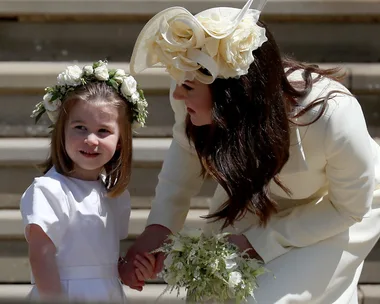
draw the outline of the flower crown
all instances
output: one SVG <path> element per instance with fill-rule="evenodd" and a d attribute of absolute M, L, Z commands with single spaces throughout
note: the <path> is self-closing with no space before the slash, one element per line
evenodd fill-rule
<path fill-rule="evenodd" d="M 254 0 L 249 0 L 241 10 L 235 8 L 221 7 L 208 9 L 194 16 L 187 10 L 181 7 L 173 7 L 160 12 L 149 21 L 140 33 L 133 52 L 130 65 L 132 74 L 136 74 L 149 67 L 155 67 L 164 66 L 170 75 L 176 82 L 181 84 L 186 80 L 192 80 L 196 79 L 206 84 L 210 84 L 217 78 L 237 78 L 248 73 L 248 69 L 254 60 L 252 52 L 262 46 L 267 40 L 265 28 L 257 25 L 261 11 L 249 8 Z"/>
<path fill-rule="evenodd" d="M 82 69 L 76 65 L 67 67 L 65 71 L 59 74 L 57 78 L 57 85 L 45 88 L 45 94 L 42 101 L 37 104 L 31 115 L 37 122 L 45 112 L 54 125 L 56 123 L 61 106 L 66 94 L 73 90 L 77 87 L 92 82 L 104 82 L 110 86 L 130 104 L 133 112 L 132 119 L 132 128 L 143 127 L 148 114 L 147 109 L 148 104 L 145 98 L 142 90 L 138 88 L 136 80 L 130 75 L 126 74 L 124 70 L 120 69 L 107 69 L 107 61 L 99 61 L 90 65 L 84 66 Z"/>

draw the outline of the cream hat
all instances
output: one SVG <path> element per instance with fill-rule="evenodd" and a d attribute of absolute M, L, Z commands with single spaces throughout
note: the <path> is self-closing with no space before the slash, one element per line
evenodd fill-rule
<path fill-rule="evenodd" d="M 194 16 L 187 10 L 181 7 L 171 7 L 160 12 L 150 19 L 140 33 L 135 44 L 130 64 L 130 74 L 137 74 L 150 67 L 164 67 L 175 81 L 180 84 L 187 80 L 192 80 L 196 79 L 207 84 L 211 83 L 217 78 L 237 78 L 248 73 L 249 66 L 255 60 L 251 52 L 260 47 L 267 39 L 264 28 L 257 25 L 262 8 L 266 0 L 258 0 L 257 9 L 250 9 L 253 0 L 249 0 L 242 9 L 226 7 L 218 7 L 205 10 Z"/>

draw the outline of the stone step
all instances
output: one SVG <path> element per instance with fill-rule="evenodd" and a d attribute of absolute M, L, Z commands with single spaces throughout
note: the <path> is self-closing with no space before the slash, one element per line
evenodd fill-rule
<path fill-rule="evenodd" d="M 47 115 L 43 115 L 36 125 L 34 119 L 30 117 L 35 105 L 42 99 L 44 93 L 42 89 L 39 93 L 8 93 L 0 94 L 0 104 L 2 108 L 0 115 L 0 137 L 47 137 L 50 133 L 49 127 L 51 123 L 47 117 Z M 172 137 L 172 127 L 174 123 L 174 115 L 170 105 L 168 91 L 160 92 L 153 92 L 148 90 L 146 96 L 149 103 L 149 114 L 146 123 L 146 127 L 138 130 L 134 133 L 134 137 Z"/>
<path fill-rule="evenodd" d="M 33 119 L 29 118 L 34 106 L 42 97 L 45 86 L 54 84 L 57 76 L 67 65 L 73 63 L 63 62 L 0 62 L 0 104 L 2 108 L 0 115 L 0 137 L 48 137 L 50 121 L 45 117 L 35 126 Z M 174 118 L 170 105 L 168 95 L 170 79 L 163 69 L 150 69 L 136 77 L 146 93 L 150 114 L 147 120 L 147 127 L 139 130 L 134 136 L 138 137 L 171 137 Z M 341 64 L 321 64 L 322 67 L 341 66 L 347 73 L 347 77 L 343 83 L 356 94 L 361 103 L 370 129 L 371 135 L 375 137 L 380 136 L 379 120 L 380 80 L 380 64 L 356 64 L 345 63 Z M 111 67 L 122 67 L 129 71 L 129 63 L 111 63 Z M 87 64 L 83 62 L 81 66 Z"/>
<path fill-rule="evenodd" d="M 0 284 L 11 283 L 30 283 L 30 269 L 28 257 L 28 245 L 21 235 L 18 239 L 9 237 L 0 239 Z M 361 284 L 380 284 L 380 258 L 379 253 L 380 243 L 378 243 L 369 255 L 365 261 L 360 281 Z M 121 242 L 120 255 L 124 256 L 128 249 L 133 243 L 135 239 L 131 238 Z M 151 281 L 157 283 L 163 282 L 161 278 Z M 2 295 L 0 291 L 0 299 Z"/>
<path fill-rule="evenodd" d="M 22 193 L 0 193 L 0 210 L 6 210 L 19 209 L 19 206 Z M 151 207 L 151 203 L 154 197 L 152 196 L 131 196 L 131 205 L 133 209 L 148 209 Z M 209 207 L 210 203 L 211 196 L 209 197 L 201 196 L 197 196 L 193 198 L 192 197 L 190 207 L 193 209 L 205 209 Z M 210 191 L 211 193 L 211 188 Z"/>
<path fill-rule="evenodd" d="M 129 302 L 135 304 L 150 304 L 157 303 L 156 300 L 164 290 L 166 286 L 165 284 L 147 284 L 142 292 L 135 291 L 125 286 L 123 288 Z M 29 293 L 32 287 L 30 284 L 0 284 L 0 303 L 5 304 L 11 303 L 16 304 L 26 304 L 27 302 L 23 300 Z M 380 301 L 380 285 L 376 284 L 358 284 L 358 299 L 360 304 L 378 304 Z M 166 303 L 174 304 L 185 303 L 184 298 L 186 294 L 184 289 L 182 289 L 178 298 L 175 293 L 165 293 L 158 303 Z"/>
<path fill-rule="evenodd" d="M 9 138 L 48 137 L 50 132 L 49 127 L 51 123 L 45 114 L 36 125 L 33 119 L 29 117 L 35 105 L 41 99 L 42 94 L 0 94 L 0 105 L 2 109 L 0 112 L 0 137 Z M 146 127 L 139 129 L 134 133 L 134 137 L 143 138 L 155 138 L 172 137 L 172 128 L 174 121 L 174 114 L 171 108 L 168 95 L 168 91 L 163 94 L 160 94 L 148 91 L 146 96 L 149 103 L 149 113 Z M 371 136 L 376 137 L 380 137 L 380 94 L 373 94 L 371 95 L 362 93 L 356 96 L 361 104 L 370 132 Z"/>
<path fill-rule="evenodd" d="M 78 63 L 72 62 L 0 62 L 0 93 L 7 94 L 17 92 L 40 93 L 46 86 L 55 85 L 57 76 L 61 72 L 69 65 L 76 64 L 82 67 L 90 62 L 82 62 Z M 318 65 L 322 68 L 340 67 L 345 72 L 347 76 L 343 83 L 355 93 L 380 94 L 380 63 L 323 63 Z M 150 68 L 135 77 L 141 87 L 147 92 L 153 91 L 154 92 L 160 91 L 161 95 L 169 89 L 170 82 L 170 78 L 163 68 Z M 122 68 L 127 72 L 129 71 L 129 64 L 124 62 L 111 62 L 108 67 L 113 68 L 117 67 Z"/>
<path fill-rule="evenodd" d="M 142 16 L 151 15 L 171 6 L 183 6 L 193 12 L 198 12 L 211 7 L 222 6 L 242 8 L 247 0 L 212 0 L 207 2 L 200 0 L 181 0 L 177 1 L 171 0 L 107 0 L 106 2 L 94 0 L 79 0 L 75 1 L 75 5 L 67 5 L 67 1 L 63 0 L 51 0 L 47 2 L 43 0 L 34 0 L 30 1 L 16 0 L 0 0 L 0 16 L 48 15 L 68 16 L 72 15 L 91 16 L 114 15 L 118 16 L 123 15 L 134 16 L 138 15 Z M 376 16 L 380 15 L 380 5 L 377 1 L 365 0 L 348 1 L 330 0 L 325 1 L 313 0 L 272 0 L 267 3 L 264 11 L 266 15 L 283 16 L 281 15 L 302 16 L 322 16 L 326 15 L 335 17 L 340 16 Z"/>
<path fill-rule="evenodd" d="M 0 193 L 12 196 L 19 195 L 25 191 L 28 186 L 32 183 L 34 177 L 41 175 L 40 171 L 31 165 L 27 166 L 0 166 Z M 161 170 L 160 166 L 150 167 L 133 166 L 130 184 L 129 184 L 128 188 L 132 196 L 143 197 L 151 197 L 155 195 L 155 188 L 158 181 L 157 177 Z M 209 197 L 213 195 L 215 188 L 215 183 L 212 179 L 208 178 L 204 183 L 198 196 L 205 197 Z"/>
<path fill-rule="evenodd" d="M 166 286 L 165 284 L 149 284 L 145 286 L 143 291 L 141 292 L 128 288 L 127 286 L 123 286 L 124 291 L 127 297 L 128 303 L 139 304 L 146 304 L 161 303 L 176 304 L 185 303 L 184 298 L 186 294 L 184 289 L 181 290 L 179 297 L 176 296 L 176 292 L 171 293 L 167 293 L 163 295 L 159 302 L 156 302 L 157 298 L 162 294 Z M 16 304 L 26 304 L 27 302 L 22 300 L 27 296 L 30 291 L 32 287 L 30 284 L 0 284 L 0 304 L 7 304 L 11 303 Z"/>
<path fill-rule="evenodd" d="M 3 20 L 0 24 L 0 39 L 2 43 L 0 54 L 0 61 L 45 61 L 94 61 L 106 58 L 114 62 L 122 62 L 129 61 L 132 53 L 133 47 L 139 33 L 147 20 L 135 20 L 135 14 L 132 20 L 125 21 L 115 20 L 101 22 L 97 19 L 92 21 L 82 21 L 78 22 L 56 21 L 47 23 L 30 21 L 18 22 Z M 282 52 L 303 61 L 322 62 L 380 62 L 380 40 L 374 39 L 380 31 L 380 22 L 340 22 L 315 20 L 305 15 L 306 21 L 302 23 L 292 19 L 286 22 L 268 19 L 267 24 L 274 36 Z M 304 6 L 297 6 L 298 9 L 313 10 L 313 3 L 328 6 L 327 1 L 318 1 L 302 0 L 309 3 Z M 335 1 L 345 6 L 355 3 L 360 4 L 361 9 L 366 9 L 365 4 L 358 0 L 356 1 Z M 199 1 L 196 5 L 210 5 L 208 1 Z M 77 11 L 77 6 L 65 5 L 64 7 Z M 279 0 L 277 5 L 283 4 L 288 5 L 289 1 Z M 108 2 L 94 1 L 109 8 Z M 158 5 L 165 4 L 165 1 L 153 1 Z M 149 9 L 149 5 L 141 5 L 141 7 Z M 376 1 L 370 1 L 374 4 L 379 5 Z M 288 18 L 286 14 L 279 17 Z M 38 6 L 31 6 L 32 10 Z M 332 13 L 332 8 L 327 12 Z M 90 4 L 85 7 L 90 8 Z M 333 14 L 329 16 L 337 16 Z"/>
<path fill-rule="evenodd" d="M 35 177 L 42 174 L 36 169 L 35 165 L 44 161 L 45 157 L 48 153 L 49 139 L 45 138 L 11 139 L 3 139 L 0 139 L 0 193 L 6 196 L 14 198 L 24 192 L 31 183 Z M 132 196 L 136 196 L 151 197 L 155 195 L 154 191 L 157 184 L 157 177 L 161 169 L 162 162 L 165 154 L 171 142 L 171 138 L 135 138 L 133 142 L 133 166 L 131 180 L 130 184 L 128 188 Z M 210 197 L 213 193 L 215 189 L 215 183 L 211 178 L 206 180 L 199 194 L 202 197 Z"/>
<path fill-rule="evenodd" d="M 0 210 L 0 240 L 15 239 L 23 239 L 24 235 L 24 231 L 22 221 L 21 214 L 19 210 Z M 147 218 L 149 213 L 149 209 L 142 210 L 132 209 L 130 221 L 129 226 L 129 238 L 134 238 L 142 233 L 145 227 Z M 185 225 L 189 227 L 201 228 L 205 220 L 200 218 L 208 213 L 207 209 L 191 209 L 188 214 Z"/>
<path fill-rule="evenodd" d="M 147 284 L 142 292 L 135 291 L 125 286 L 123 288 L 129 302 L 135 304 L 144 304 L 163 303 L 174 304 L 185 303 L 184 298 L 186 294 L 184 289 L 182 289 L 178 298 L 175 293 L 167 293 L 161 297 L 159 302 L 156 302 L 157 299 L 165 289 L 166 285 L 164 284 Z M 24 299 L 30 291 L 32 287 L 30 284 L 2 284 L 0 287 L 0 304 L 6 304 L 10 303 L 17 304 L 24 304 L 28 303 Z M 378 304 L 380 301 L 380 285 L 376 284 L 358 284 L 358 299 L 360 304 Z"/>

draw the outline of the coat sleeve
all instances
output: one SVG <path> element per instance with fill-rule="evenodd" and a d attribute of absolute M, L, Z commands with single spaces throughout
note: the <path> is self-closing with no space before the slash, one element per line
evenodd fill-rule
<path fill-rule="evenodd" d="M 175 117 L 175 124 L 173 127 L 173 139 L 169 149 L 165 156 L 164 163 L 158 178 L 158 183 L 155 192 L 155 197 L 152 203 L 151 211 L 148 218 L 147 225 L 157 224 L 162 225 L 168 228 L 174 233 L 180 230 L 183 226 L 190 207 L 190 199 L 197 194 L 198 194 L 203 183 L 203 179 L 200 174 L 201 172 L 201 165 L 193 147 L 189 142 L 185 133 L 185 125 L 186 111 L 183 101 L 175 100 L 172 96 L 176 84 L 172 82 L 170 90 L 170 101 Z"/>
<path fill-rule="evenodd" d="M 343 232 L 356 222 L 360 222 L 371 209 L 375 181 L 374 158 L 371 150 L 371 139 L 368 133 L 363 114 L 359 104 L 356 99 L 350 96 L 339 98 L 339 103 L 332 99 L 335 108 L 329 118 L 326 118 L 326 124 L 324 137 L 324 148 L 326 160 L 325 172 L 328 185 L 328 194 L 316 203 L 294 207 L 291 212 L 285 214 L 273 216 L 266 227 L 254 227 L 243 233 L 258 253 L 266 263 L 296 247 L 303 247 L 311 245 Z"/>

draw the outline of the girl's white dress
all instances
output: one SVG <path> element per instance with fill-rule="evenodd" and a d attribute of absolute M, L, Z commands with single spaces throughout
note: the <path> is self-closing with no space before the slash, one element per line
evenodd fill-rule
<path fill-rule="evenodd" d="M 54 243 L 57 249 L 56 260 L 64 292 L 70 301 L 119 303 L 127 303 L 118 276 L 117 264 L 119 256 L 119 241 L 127 237 L 131 206 L 129 192 L 127 191 L 117 198 L 107 198 L 105 188 L 101 180 L 95 181 L 85 181 L 60 175 L 53 167 L 46 175 L 35 179 L 31 186 L 23 194 L 20 207 L 27 237 L 28 225 L 33 224 L 39 225 Z M 38 289 L 34 285 L 29 297 L 34 300 L 39 300 Z M 34 280 L 32 275 L 32 285 Z"/>

